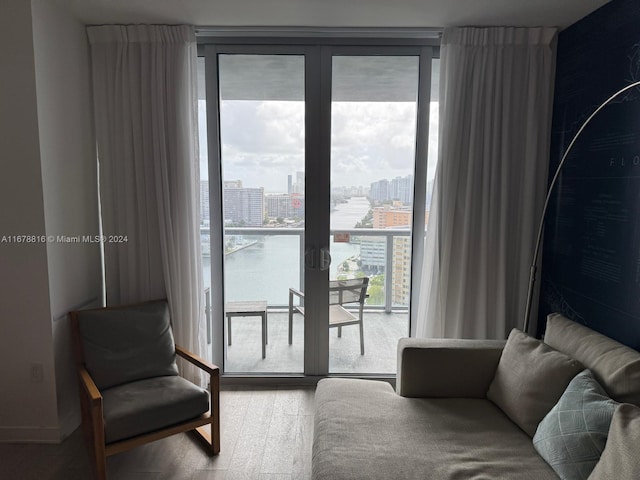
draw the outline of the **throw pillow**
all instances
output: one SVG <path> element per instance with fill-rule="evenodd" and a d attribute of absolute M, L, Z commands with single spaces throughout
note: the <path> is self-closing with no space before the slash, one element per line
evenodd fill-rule
<path fill-rule="evenodd" d="M 637 480 L 640 472 L 640 408 L 629 404 L 621 404 L 614 413 L 606 445 L 599 461 L 587 480 Z"/>
<path fill-rule="evenodd" d="M 604 449 L 612 418 L 619 403 L 610 399 L 603 388 L 594 378 L 589 370 L 585 370 L 571 381 L 559 401 L 539 425 L 533 439 L 533 446 L 562 480 L 584 480 L 592 472 Z"/>
<path fill-rule="evenodd" d="M 487 393 L 487 398 L 495 404 L 515 423 L 532 438 L 538 425 L 559 399 L 573 377 L 583 369 L 580 363 L 516 329 L 512 329 L 502 354 L 494 377 Z"/>
<path fill-rule="evenodd" d="M 640 355 L 638 351 L 621 344 L 576 322 L 570 320 L 557 313 L 548 316 L 545 337 L 545 343 L 581 362 L 585 367 L 590 369 L 594 377 L 611 397 L 620 403 L 629 403 L 640 406 Z"/>

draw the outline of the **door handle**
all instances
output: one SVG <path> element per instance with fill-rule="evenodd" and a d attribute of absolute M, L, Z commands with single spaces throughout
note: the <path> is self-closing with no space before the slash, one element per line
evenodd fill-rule
<path fill-rule="evenodd" d="M 321 271 L 325 271 L 329 269 L 331 262 L 331 257 L 329 249 L 330 248 L 324 247 L 320 249 L 320 269 Z"/>
<path fill-rule="evenodd" d="M 305 250 L 305 267 L 309 269 L 314 269 L 317 267 L 316 264 L 316 250 L 314 247 L 310 247 Z"/>

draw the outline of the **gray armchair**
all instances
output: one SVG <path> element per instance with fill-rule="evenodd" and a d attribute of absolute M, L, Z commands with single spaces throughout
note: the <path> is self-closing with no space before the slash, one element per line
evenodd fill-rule
<path fill-rule="evenodd" d="M 94 462 L 96 477 L 100 480 L 106 479 L 106 457 L 177 433 L 193 430 L 205 441 L 210 454 L 218 454 L 220 447 L 219 411 L 219 368 L 175 345 L 172 331 L 168 303 L 163 300 L 134 305 L 70 312 L 71 328 L 79 377 L 83 429 Z M 178 375 L 176 355 L 209 373 L 209 391 L 197 386 Z"/>

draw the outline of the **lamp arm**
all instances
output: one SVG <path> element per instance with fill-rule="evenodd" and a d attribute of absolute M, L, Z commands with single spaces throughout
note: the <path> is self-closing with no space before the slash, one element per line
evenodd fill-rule
<path fill-rule="evenodd" d="M 549 185 L 546 196 L 538 228 L 532 263 L 530 269 L 530 273 L 528 290 L 523 327 L 524 332 L 528 334 L 530 313 L 532 304 L 533 293 L 536 277 L 538 258 L 539 256 L 547 209 L 553 191 L 569 153 L 583 131 L 595 116 L 606 106 L 617 97 L 623 93 L 636 87 L 640 86 L 640 81 L 636 81 L 619 90 L 612 95 L 599 106 L 585 121 L 574 136 L 564 153 Z"/>

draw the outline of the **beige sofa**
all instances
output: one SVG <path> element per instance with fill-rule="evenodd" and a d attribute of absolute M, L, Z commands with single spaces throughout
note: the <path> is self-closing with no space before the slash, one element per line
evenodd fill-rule
<path fill-rule="evenodd" d="M 537 354 L 560 356 L 559 351 L 572 358 L 564 359 L 565 376 L 570 379 L 587 367 L 614 401 L 640 405 L 640 353 L 554 313 L 549 317 L 544 345 L 531 344 L 521 356 L 510 335 L 506 348 L 501 341 L 401 339 L 398 348 L 398 370 L 396 390 L 383 381 L 352 379 L 323 379 L 317 387 L 312 467 L 313 480 L 398 479 L 505 479 L 534 480 L 557 479 L 558 475 L 534 447 L 533 437 L 541 415 L 545 416 L 564 393 L 568 381 L 547 372 Z M 640 476 L 640 465 L 629 465 L 628 438 L 640 440 L 640 408 L 630 407 L 638 418 L 633 423 L 635 431 L 607 440 L 605 451 L 591 479 L 607 479 L 626 480 L 625 472 Z M 532 410 L 540 409 L 540 392 L 545 394 L 548 405 L 531 417 Z M 608 467 L 609 476 L 613 467 L 615 477 L 601 476 Z M 633 448 L 640 449 L 640 444 L 636 440 Z M 622 419 L 618 423 L 629 424 Z"/>

